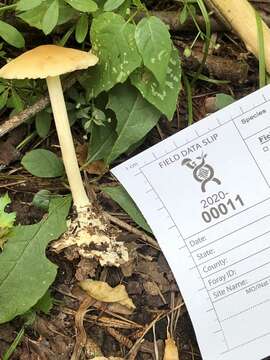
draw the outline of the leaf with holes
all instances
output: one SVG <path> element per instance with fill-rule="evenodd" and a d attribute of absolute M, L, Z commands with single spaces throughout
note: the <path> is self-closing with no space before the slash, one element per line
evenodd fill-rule
<path fill-rule="evenodd" d="M 163 84 L 165 80 L 168 66 L 172 49 L 172 46 L 169 32 L 167 27 L 161 20 L 154 16 L 150 16 L 141 20 L 136 27 L 135 36 L 136 43 L 143 60 L 144 65 L 152 72 L 160 84 Z"/>
<path fill-rule="evenodd" d="M 173 48 L 167 71 L 165 82 L 163 85 L 160 85 L 149 70 L 145 68 L 141 68 L 135 71 L 131 76 L 131 81 L 134 86 L 136 86 L 144 98 L 152 104 L 162 113 L 166 115 L 169 120 L 171 120 L 175 111 L 179 92 L 181 87 L 181 70 L 178 52 L 175 48 Z"/>
<path fill-rule="evenodd" d="M 125 82 L 126 80 L 133 71 L 141 65 L 141 58 L 137 49 L 134 36 L 135 32 L 135 25 L 128 23 L 119 15 L 109 12 L 101 15 L 94 19 L 91 28 L 91 34 L 92 50 L 99 58 L 98 64 L 93 68 L 88 70 L 81 78 L 81 82 L 86 89 L 92 94 L 96 96 L 102 92 L 110 90 L 115 84 Z"/>
<path fill-rule="evenodd" d="M 116 115 L 117 123 L 116 130 L 117 134 L 117 138 L 106 160 L 109 164 L 120 155 L 129 149 L 134 144 L 143 138 L 158 122 L 160 115 L 159 111 L 142 97 L 140 93 L 132 86 L 126 83 L 125 84 L 116 86 L 110 91 L 109 96 L 108 108 L 114 111 Z"/>
<path fill-rule="evenodd" d="M 70 207 L 71 201 L 70 197 L 51 199 L 49 215 L 37 224 L 25 226 L 18 226 L 14 228 L 2 254 L 0 254 L 0 323 L 4 323 L 11 320 L 16 316 L 24 313 L 32 307 L 45 293 L 54 280 L 57 272 L 57 267 L 46 258 L 45 253 L 46 248 L 49 242 L 58 238 L 66 229 L 66 219 Z"/>

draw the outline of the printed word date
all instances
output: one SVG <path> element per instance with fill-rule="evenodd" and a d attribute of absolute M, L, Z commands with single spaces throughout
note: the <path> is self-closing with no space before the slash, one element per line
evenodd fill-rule
<path fill-rule="evenodd" d="M 211 206 L 207 201 L 207 205 L 206 207 L 204 202 L 203 207 L 209 209 L 207 210 L 202 211 L 201 215 L 204 221 L 204 222 L 209 223 L 214 220 L 226 215 L 230 212 L 234 211 L 244 206 L 244 202 L 239 194 L 233 199 L 229 198 L 229 199 L 223 202 L 220 202 L 221 198 L 220 197 L 218 201 L 214 201 L 219 203 L 213 206 Z M 227 195 L 222 192 L 218 193 L 222 193 L 223 199 L 225 199 Z M 208 200 L 203 200 L 206 201 Z"/>

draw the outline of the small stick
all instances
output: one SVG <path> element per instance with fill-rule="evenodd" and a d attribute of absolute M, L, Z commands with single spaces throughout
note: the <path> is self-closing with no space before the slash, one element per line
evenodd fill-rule
<path fill-rule="evenodd" d="M 107 213 L 105 213 L 105 215 L 108 219 L 108 220 L 122 228 L 140 237 L 143 241 L 147 243 L 154 248 L 158 250 L 160 250 L 160 248 L 158 244 L 153 238 L 148 235 L 147 235 L 142 231 L 136 228 L 117 218 Z"/>
<path fill-rule="evenodd" d="M 194 33 L 197 29 L 194 23 L 193 19 L 189 18 L 187 20 L 184 24 L 181 24 L 179 20 L 179 11 L 150 11 L 149 14 L 155 16 L 159 18 L 167 24 L 172 32 L 176 32 L 183 33 L 181 32 Z M 219 13 L 215 19 L 212 15 L 210 19 L 212 32 L 218 32 L 231 31 L 231 25 L 226 21 L 224 21 L 224 17 L 221 17 Z M 197 23 L 202 30 L 206 29 L 205 28 L 205 21 L 203 16 L 197 15 L 195 18 Z M 263 11 L 257 10 L 267 24 L 270 26 L 270 16 Z M 135 18 L 136 23 L 137 22 L 145 17 L 145 13 L 138 13 Z M 207 0 L 208 5 L 211 0 Z M 236 4 L 239 2 L 235 0 Z"/>

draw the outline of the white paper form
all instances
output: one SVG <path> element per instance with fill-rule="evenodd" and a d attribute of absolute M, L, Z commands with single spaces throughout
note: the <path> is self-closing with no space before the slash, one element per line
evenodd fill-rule
<path fill-rule="evenodd" d="M 152 229 L 171 267 L 184 298 L 192 320 L 204 360 L 258 360 L 270 355 L 270 182 L 270 86 L 267 86 L 201 121 L 185 129 L 116 167 L 112 171 L 132 197 L 144 215 Z"/>

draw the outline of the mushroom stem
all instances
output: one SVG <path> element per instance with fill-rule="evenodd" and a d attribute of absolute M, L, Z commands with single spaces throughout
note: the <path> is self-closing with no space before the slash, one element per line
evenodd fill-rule
<path fill-rule="evenodd" d="M 77 209 L 84 207 L 90 204 L 88 197 L 84 188 L 79 168 L 77 160 L 68 117 L 61 84 L 60 77 L 58 76 L 46 78 L 51 104 L 54 116 L 56 128 L 62 153 L 63 160 L 73 199 L 75 205 Z"/>

